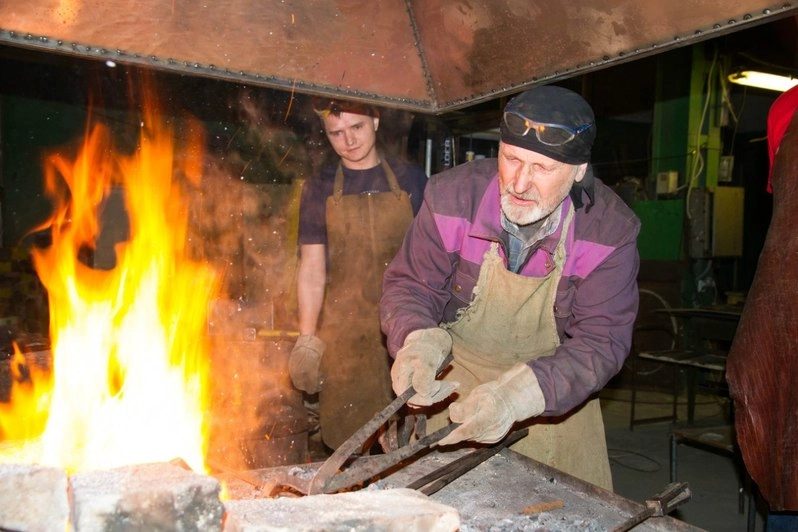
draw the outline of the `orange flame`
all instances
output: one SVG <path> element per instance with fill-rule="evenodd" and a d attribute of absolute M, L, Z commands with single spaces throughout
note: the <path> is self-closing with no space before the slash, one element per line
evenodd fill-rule
<path fill-rule="evenodd" d="M 49 405 L 50 392 L 52 385 L 49 372 L 34 359 L 30 360 L 21 352 L 15 342 L 13 356 L 10 361 L 10 375 L 14 384 L 9 403 L 0 403 L 0 421 L 12 413 L 16 416 L 16 423 L 0 423 L 3 430 L 5 440 L 17 442 L 26 440 L 42 432 L 46 424 Z M 14 405 L 13 409 L 8 406 Z"/>
<path fill-rule="evenodd" d="M 0 461 L 33 462 L 65 468 L 70 472 L 181 458 L 196 471 L 205 471 L 204 457 L 207 441 L 209 343 L 206 336 L 208 302 L 217 295 L 219 281 L 210 267 L 190 259 L 186 247 L 188 211 L 182 187 L 198 185 L 201 175 L 204 133 L 197 123 L 189 120 L 185 129 L 194 133 L 178 147 L 174 129 L 159 121 L 155 101 L 146 102 L 137 148 L 132 155 L 115 153 L 111 131 L 101 124 L 90 125 L 75 160 L 57 154 L 46 159 L 46 190 L 55 202 L 54 214 L 49 224 L 53 245 L 33 252 L 34 265 L 49 295 L 52 378 L 30 371 L 36 387 L 15 385 L 10 405 L 0 410 L 0 436 L 7 440 L 26 440 L 13 446 L 0 445 Z M 130 227 L 128 239 L 115 245 L 116 266 L 109 270 L 92 269 L 78 259 L 93 248 L 101 230 L 98 212 L 113 188 L 122 188 Z"/>

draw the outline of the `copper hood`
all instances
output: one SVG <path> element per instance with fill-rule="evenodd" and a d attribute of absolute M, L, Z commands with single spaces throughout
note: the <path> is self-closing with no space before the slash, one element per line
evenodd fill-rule
<path fill-rule="evenodd" d="M 0 43 L 238 82 L 311 94 L 342 95 L 391 107 L 437 114 L 515 92 L 531 85 L 559 80 L 688 44 L 795 13 L 798 9 L 793 2 L 766 0 L 638 0 L 633 2 L 614 0 L 364 0 L 236 0 L 197 2 L 186 0 L 103 0 L 29 0 L 0 2 Z"/>

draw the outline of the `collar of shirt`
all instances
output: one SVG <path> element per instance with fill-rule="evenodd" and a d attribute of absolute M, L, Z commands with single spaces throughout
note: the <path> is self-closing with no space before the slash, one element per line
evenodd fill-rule
<path fill-rule="evenodd" d="M 508 220 L 502 212 L 501 218 L 501 225 L 509 236 L 508 243 L 508 265 L 510 270 L 514 272 L 518 272 L 531 253 L 533 245 L 554 233 L 560 223 L 562 210 L 562 202 L 543 222 L 539 227 L 537 231 L 531 235 L 525 235 L 523 228 Z"/>

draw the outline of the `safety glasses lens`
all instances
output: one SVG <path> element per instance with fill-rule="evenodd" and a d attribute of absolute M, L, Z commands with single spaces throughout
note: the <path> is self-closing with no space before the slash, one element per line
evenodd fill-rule
<path fill-rule="evenodd" d="M 515 135 L 522 136 L 526 135 L 529 131 L 531 124 L 523 117 L 519 115 L 511 113 L 505 113 L 504 116 L 505 123 L 509 132 Z"/>
<path fill-rule="evenodd" d="M 574 137 L 573 133 L 562 128 L 550 125 L 544 125 L 540 124 L 535 126 L 535 130 L 539 141 L 544 144 L 555 146 L 561 145 L 571 141 Z"/>

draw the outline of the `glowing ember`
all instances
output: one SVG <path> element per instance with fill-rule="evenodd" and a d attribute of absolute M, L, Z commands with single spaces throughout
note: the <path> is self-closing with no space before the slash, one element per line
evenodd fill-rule
<path fill-rule="evenodd" d="M 180 188 L 199 184 L 204 140 L 197 123 L 189 123 L 186 130 L 195 132 L 185 145 L 178 145 L 173 130 L 160 121 L 154 104 L 148 104 L 140 128 L 139 145 L 132 155 L 115 153 L 110 131 L 101 124 L 91 125 L 74 161 L 57 154 L 46 160 L 46 187 L 55 204 L 54 214 L 48 225 L 53 238 L 50 248 L 34 251 L 34 265 L 49 295 L 52 371 L 39 371 L 30 363 L 31 379 L 13 388 L 11 401 L 0 410 L 0 461 L 41 463 L 76 471 L 183 458 L 195 471 L 204 471 L 204 453 L 207 442 L 207 378 L 209 351 L 206 334 L 208 302 L 217 295 L 218 281 L 209 267 L 189 259 L 186 248 L 187 208 Z M 97 211 L 114 186 L 123 190 L 130 227 L 128 240 L 116 244 L 116 266 L 110 270 L 93 269 L 78 259 L 94 247 L 101 228 Z"/>

